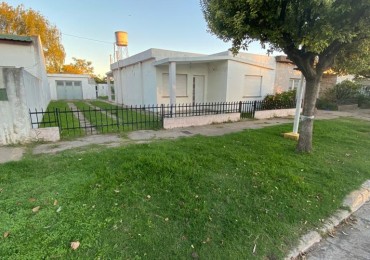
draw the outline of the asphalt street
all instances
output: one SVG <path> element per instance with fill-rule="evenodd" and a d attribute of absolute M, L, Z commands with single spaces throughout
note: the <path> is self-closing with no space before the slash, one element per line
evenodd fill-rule
<path fill-rule="evenodd" d="M 343 224 L 338 227 L 333 233 L 328 235 L 326 238 L 309 250 L 309 252 L 306 256 L 307 259 L 312 260 L 317 260 L 321 259 L 330 260 L 370 260 L 370 202 L 367 202 Z"/>

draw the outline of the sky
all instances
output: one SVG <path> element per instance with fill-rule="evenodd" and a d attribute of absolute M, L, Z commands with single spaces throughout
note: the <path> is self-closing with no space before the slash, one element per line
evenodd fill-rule
<path fill-rule="evenodd" d="M 115 40 L 114 31 L 126 31 L 128 35 L 128 52 L 130 56 L 152 48 L 156 48 L 206 54 L 210 54 L 225 51 L 231 47 L 231 42 L 225 43 L 207 31 L 207 26 L 202 13 L 199 0 L 68 0 L 51 1 L 47 0 L 8 0 L 7 3 L 13 6 L 23 4 L 26 9 L 31 8 L 38 11 L 62 32 L 62 41 L 66 54 L 66 64 L 72 62 L 72 57 L 91 61 L 95 69 L 95 74 L 105 75 L 110 69 L 110 55 L 113 55 L 113 44 Z M 262 54 L 266 54 L 266 50 L 260 48 L 259 43 L 251 44 L 247 52 Z M 98 40 L 94 41 L 78 38 L 74 36 Z"/>

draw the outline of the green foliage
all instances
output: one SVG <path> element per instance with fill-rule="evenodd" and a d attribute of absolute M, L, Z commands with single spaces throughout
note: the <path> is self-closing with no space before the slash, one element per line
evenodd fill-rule
<path fill-rule="evenodd" d="M 316 154 L 302 155 L 294 153 L 294 144 L 289 140 L 280 137 L 278 133 L 291 130 L 291 125 L 276 126 L 257 130 L 249 130 L 220 137 L 195 137 L 155 142 L 148 144 L 125 146 L 111 149 L 96 147 L 39 156 L 29 155 L 24 160 L 0 165 L 0 254 L 3 259 L 187 259 L 196 254 L 201 259 L 282 259 L 304 233 L 321 225 L 320 219 L 326 219 L 339 208 L 344 197 L 369 178 L 370 123 L 351 119 L 318 121 L 315 131 Z M 70 248 L 71 241 L 79 241 L 81 245 L 76 251 Z M 32 212 L 33 207 L 41 206 L 38 212 Z M 4 238 L 4 232 L 9 232 L 9 236 Z"/>
<path fill-rule="evenodd" d="M 335 111 L 338 110 L 338 104 L 333 101 L 329 100 L 326 98 L 319 98 L 321 99 L 317 99 L 316 106 L 316 108 L 320 109 L 325 110 Z"/>
<path fill-rule="evenodd" d="M 369 109 L 370 109 L 370 97 L 369 95 L 361 94 L 360 94 L 358 98 L 358 104 L 360 108 Z"/>
<path fill-rule="evenodd" d="M 353 49 L 349 52 L 348 49 L 341 51 L 336 59 L 335 64 L 333 69 L 338 72 L 342 74 L 352 74 L 358 76 L 356 77 L 361 77 L 370 78 L 370 39 L 359 43 L 353 44 L 347 48 Z"/>
<path fill-rule="evenodd" d="M 266 110 L 271 109 L 275 109 L 292 108 L 295 106 L 296 94 L 296 90 L 292 90 L 284 92 L 278 93 L 274 95 L 268 95 L 264 98 L 262 106 L 262 109 Z"/>
<path fill-rule="evenodd" d="M 264 99 L 264 101 L 273 101 L 290 102 L 294 102 L 296 98 L 296 90 L 294 89 L 295 90 L 284 91 L 286 92 L 277 93 L 273 95 L 267 95 Z"/>
<path fill-rule="evenodd" d="M 42 14 L 32 9 L 25 9 L 23 5 L 20 5 L 14 8 L 5 2 L 0 2 L 0 33 L 22 35 L 30 36 L 35 35 L 39 35 L 44 49 L 44 54 L 48 73 L 54 73 L 59 72 L 64 62 L 65 56 L 65 52 L 61 40 L 61 34 L 58 28 L 50 23 Z"/>
<path fill-rule="evenodd" d="M 352 104 L 356 104 L 358 103 L 359 91 L 361 89 L 361 85 L 355 82 L 348 80 L 346 80 L 342 82 L 337 84 L 332 88 L 326 91 L 324 95 L 324 96 L 327 100 L 337 104 L 339 105 Z"/>

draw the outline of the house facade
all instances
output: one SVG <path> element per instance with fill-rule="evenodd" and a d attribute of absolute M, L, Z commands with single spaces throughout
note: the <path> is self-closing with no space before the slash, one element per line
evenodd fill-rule
<path fill-rule="evenodd" d="M 4 35 L 0 34 L 0 119 L 0 145 L 25 142 L 32 138 L 31 124 L 29 112 L 29 109 L 41 111 L 46 109 L 50 99 L 50 89 L 48 84 L 42 46 L 39 36 L 30 36 Z"/>
<path fill-rule="evenodd" d="M 276 92 L 276 82 L 282 83 L 276 80 L 277 61 L 275 57 L 245 53 L 240 53 L 235 56 L 230 51 L 209 55 L 155 49 L 150 49 L 112 64 L 111 69 L 114 79 L 116 103 L 128 105 L 151 104 L 192 103 L 253 100 L 262 99 L 267 95 Z M 300 73 L 293 72 L 294 65 L 290 63 L 286 66 L 289 72 L 293 73 L 295 78 L 300 78 Z M 284 88 L 289 89 L 289 81 Z"/>
<path fill-rule="evenodd" d="M 87 99 L 96 99 L 98 90 L 97 85 L 94 80 L 91 76 L 82 74 L 48 74 L 48 81 L 50 86 L 51 98 L 53 100 L 65 100 L 80 99 L 78 100 Z"/>

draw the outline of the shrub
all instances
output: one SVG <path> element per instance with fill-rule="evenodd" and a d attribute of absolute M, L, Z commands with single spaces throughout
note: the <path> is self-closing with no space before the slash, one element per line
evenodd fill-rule
<path fill-rule="evenodd" d="M 338 110 L 338 107 L 336 103 L 327 99 L 317 99 L 316 106 L 316 108 L 320 109 L 325 110 L 335 111 Z"/>
<path fill-rule="evenodd" d="M 342 82 L 337 84 L 332 88 L 326 91 L 324 95 L 324 100 L 326 100 L 330 102 L 335 103 L 338 105 L 354 104 L 358 104 L 359 92 L 361 88 L 361 85 L 352 81 L 348 80 L 346 80 Z"/>
<path fill-rule="evenodd" d="M 366 109 L 370 108 L 370 96 L 364 95 L 366 94 L 361 94 L 360 96 L 359 94 L 358 100 L 358 104 L 360 108 L 362 108 Z"/>
<path fill-rule="evenodd" d="M 274 94 L 276 95 L 268 95 L 264 98 L 262 106 L 260 109 L 264 110 L 273 109 L 291 108 L 295 106 L 296 94 L 296 90 L 290 90 L 285 92 Z"/>

